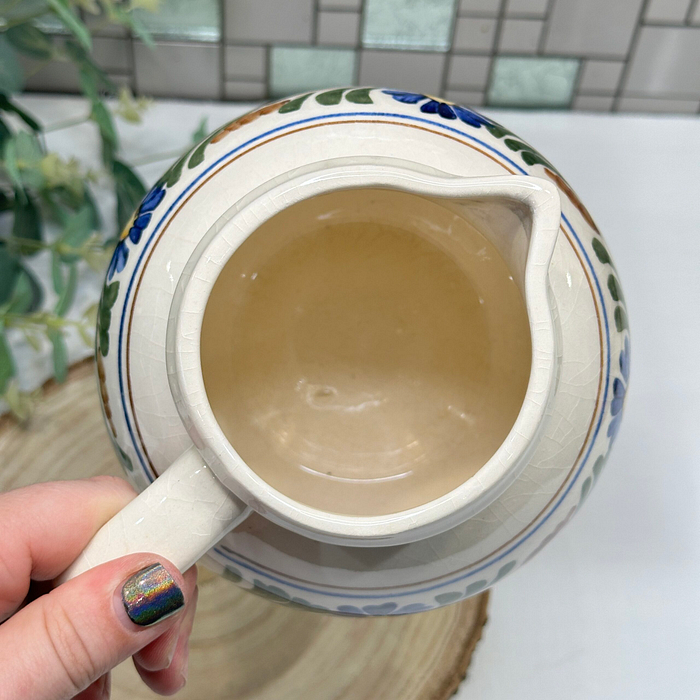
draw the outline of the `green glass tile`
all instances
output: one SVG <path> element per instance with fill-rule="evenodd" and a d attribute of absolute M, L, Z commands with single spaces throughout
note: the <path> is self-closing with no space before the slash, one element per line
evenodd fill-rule
<path fill-rule="evenodd" d="M 579 59 L 526 57 L 499 57 L 495 59 L 488 94 L 488 102 L 489 106 L 547 108 L 565 108 L 570 105 L 572 98 L 579 66 Z"/>
<path fill-rule="evenodd" d="M 271 56 L 270 85 L 271 95 L 277 97 L 304 91 L 316 90 L 329 87 L 350 85 L 354 84 L 355 64 L 355 51 L 348 49 L 330 49 L 310 47 L 278 47 L 272 47 Z"/>
<path fill-rule="evenodd" d="M 188 39 L 200 41 L 219 41 L 221 34 L 219 4 L 218 0 L 198 0 L 194 3 L 190 0 L 161 0 L 158 11 L 154 13 L 143 10 L 135 10 L 135 14 L 154 36 L 178 39 Z"/>
<path fill-rule="evenodd" d="M 429 50 L 449 50 L 452 23 L 455 12 L 455 0 L 367 0 L 365 6 L 365 19 L 363 31 L 363 45 L 367 47 L 396 48 L 407 48 Z"/>

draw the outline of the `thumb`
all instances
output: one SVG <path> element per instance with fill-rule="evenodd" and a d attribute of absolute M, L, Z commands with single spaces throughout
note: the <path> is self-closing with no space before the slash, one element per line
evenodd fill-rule
<path fill-rule="evenodd" d="M 186 599 L 193 598 L 194 581 L 186 581 L 173 565 L 150 554 L 135 554 L 101 565 L 67 582 L 29 604 L 0 626 L 0 656 L 3 660 L 1 699 L 30 698 L 37 700 L 56 700 L 73 697 L 120 662 L 131 656 L 174 626 L 185 608 Z"/>

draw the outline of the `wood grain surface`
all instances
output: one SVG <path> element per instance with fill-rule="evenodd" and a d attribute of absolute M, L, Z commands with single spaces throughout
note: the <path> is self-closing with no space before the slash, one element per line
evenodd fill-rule
<path fill-rule="evenodd" d="M 249 593 L 199 566 L 199 604 L 190 647 L 190 668 L 188 685 L 177 697 L 196 700 L 443 700 L 454 693 L 465 674 L 486 619 L 488 593 L 442 609 L 414 615 L 379 618 L 345 618 L 288 608 Z M 20 428 L 8 417 L 0 418 L 0 491 L 41 481 L 81 478 L 99 474 L 122 474 L 103 425 L 92 360 L 73 367 L 67 382 L 59 386 L 50 381 L 44 389 L 44 395 L 28 427 Z M 112 697 L 116 700 L 138 700 L 158 697 L 143 686 L 129 661 L 114 669 Z"/>

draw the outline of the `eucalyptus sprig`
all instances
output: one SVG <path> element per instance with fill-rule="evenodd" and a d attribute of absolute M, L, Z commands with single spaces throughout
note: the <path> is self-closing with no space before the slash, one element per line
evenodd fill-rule
<path fill-rule="evenodd" d="M 20 420 L 28 418 L 35 397 L 19 390 L 17 367 L 8 338 L 10 333 L 22 333 L 29 344 L 37 350 L 47 341 L 51 344 L 55 378 L 61 382 L 67 374 L 66 331 L 75 328 L 87 344 L 93 345 L 95 309 L 90 309 L 81 319 L 67 318 L 75 299 L 79 266 L 86 264 L 97 272 L 105 269 L 111 253 L 114 227 L 103 225 L 92 190 L 97 180 L 109 182 L 116 195 L 116 231 L 122 230 L 146 192 L 141 179 L 120 155 L 120 143 L 114 116 L 136 123 L 148 104 L 143 98 L 135 99 L 124 87 L 120 90 L 92 58 L 92 36 L 84 18 L 93 14 L 91 25 L 96 30 L 107 24 L 120 24 L 151 46 L 153 41 L 134 9 L 158 10 L 158 0 L 0 0 L 0 218 L 0 395 Z M 24 77 L 20 55 L 39 68 L 52 61 L 70 62 L 77 68 L 81 90 L 89 103 L 83 118 L 46 127 L 17 103 L 15 96 L 23 89 Z M 86 170 L 74 159 L 66 159 L 46 149 L 44 134 L 82 121 L 93 121 L 100 135 L 103 169 L 99 173 Z M 26 261 L 41 252 L 50 255 L 52 284 L 57 300 L 47 309 L 41 286 Z M 41 29 L 49 15 L 61 23 L 66 36 L 56 37 Z M 118 97 L 117 105 L 112 111 L 105 100 L 109 97 Z"/>

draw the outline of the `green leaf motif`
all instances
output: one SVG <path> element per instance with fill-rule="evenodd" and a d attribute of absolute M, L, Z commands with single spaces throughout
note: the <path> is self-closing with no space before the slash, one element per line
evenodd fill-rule
<path fill-rule="evenodd" d="M 312 93 L 308 93 L 290 101 L 285 104 L 279 109 L 279 113 L 283 114 L 299 110 L 303 104 L 306 100 Z"/>
<path fill-rule="evenodd" d="M 19 196 L 15 196 L 14 217 L 12 231 L 12 236 L 27 241 L 36 241 L 38 244 L 42 239 L 42 232 L 41 217 L 39 209 L 32 198 L 25 196 L 23 201 Z M 16 247 L 20 254 L 30 256 L 39 252 L 40 246 L 18 241 Z"/>
<path fill-rule="evenodd" d="M 607 250 L 600 239 L 596 238 L 593 238 L 592 245 L 594 251 L 597 257 L 601 263 L 606 264 L 611 264 L 611 259 Z"/>
<path fill-rule="evenodd" d="M 75 37 L 82 46 L 88 51 L 92 51 L 92 45 L 90 33 L 85 25 L 73 11 L 70 7 L 67 0 L 47 0 L 48 7 L 54 12 L 64 25 Z"/>
<path fill-rule="evenodd" d="M 520 141 L 514 139 L 508 138 L 503 143 L 511 150 L 517 152 L 528 148 L 527 144 Z"/>
<path fill-rule="evenodd" d="M 19 92 L 23 86 L 23 76 L 21 67 L 17 58 L 15 49 L 5 35 L 0 34 L 0 93 L 9 94 Z"/>
<path fill-rule="evenodd" d="M 605 464 L 606 458 L 603 454 L 596 459 L 596 460 L 593 466 L 593 472 L 594 480 L 597 480 Z"/>
<path fill-rule="evenodd" d="M 614 301 L 624 303 L 624 298 L 622 290 L 616 277 L 612 274 L 610 274 L 607 281 L 607 285 L 611 295 Z"/>
<path fill-rule="evenodd" d="M 68 267 L 68 277 L 59 296 L 54 309 L 55 314 L 61 317 L 65 315 L 70 308 L 74 300 L 77 286 L 77 262 L 71 262 Z"/>
<path fill-rule="evenodd" d="M 456 601 L 460 599 L 464 595 L 460 592 L 456 591 L 454 592 L 450 592 L 439 594 L 435 596 L 435 601 L 440 605 L 446 605 Z"/>
<path fill-rule="evenodd" d="M 321 93 L 317 95 L 315 99 L 319 104 L 324 105 L 336 105 L 340 103 L 345 88 L 340 88 Z"/>
<path fill-rule="evenodd" d="M 99 307 L 97 323 L 97 338 L 99 350 L 102 356 L 107 357 L 109 350 L 109 330 L 111 322 L 111 312 L 118 296 L 119 288 L 119 282 L 115 281 L 108 285 L 105 285 Z"/>
<path fill-rule="evenodd" d="M 206 148 L 214 137 L 220 132 L 220 130 L 212 134 L 196 148 L 194 150 L 189 158 L 187 165 L 188 169 L 192 169 L 203 162 Z"/>
<path fill-rule="evenodd" d="M 5 391 L 10 380 L 15 374 L 15 367 L 11 352 L 2 326 L 0 323 L 0 394 L 4 394 Z"/>
<path fill-rule="evenodd" d="M 143 183 L 136 173 L 128 166 L 124 163 L 118 160 L 113 160 L 112 169 L 115 185 L 117 200 L 117 225 L 119 232 L 124 228 L 139 205 L 146 193 L 146 189 Z"/>
<path fill-rule="evenodd" d="M 617 305 L 615 309 L 614 316 L 616 328 L 619 333 L 628 328 L 628 323 L 627 316 L 622 306 Z"/>
<path fill-rule="evenodd" d="M 498 581 L 507 575 L 517 565 L 517 561 L 511 561 L 500 568 L 496 577 L 492 582 L 491 585 L 495 584 Z"/>
<path fill-rule="evenodd" d="M 371 98 L 369 94 L 371 88 L 361 88 L 359 89 L 350 90 L 345 96 L 345 99 L 351 103 L 360 104 L 373 104 L 373 100 Z"/>
<path fill-rule="evenodd" d="M 487 587 L 488 583 L 486 580 L 479 580 L 467 586 L 465 594 L 467 596 L 471 596 L 478 592 Z"/>
<path fill-rule="evenodd" d="M 507 129 L 499 124 L 493 123 L 485 125 L 485 126 L 488 131 L 496 138 L 502 138 L 508 135 L 512 135 L 512 132 Z"/>
<path fill-rule="evenodd" d="M 167 187 L 171 187 L 179 181 L 185 164 L 191 152 L 189 151 L 178 159 L 164 175 L 160 184 L 163 184 Z"/>
<path fill-rule="evenodd" d="M 30 23 L 25 23 L 7 29 L 6 35 L 11 44 L 21 52 L 38 59 L 50 59 L 53 55 L 53 43 L 51 37 Z"/>
<path fill-rule="evenodd" d="M 53 347 L 52 354 L 55 380 L 59 383 L 63 383 L 67 377 L 68 367 L 68 352 L 64 337 L 61 331 L 52 328 L 47 335 Z"/>
<path fill-rule="evenodd" d="M 551 163 L 537 152 L 533 150 L 524 150 L 521 155 L 524 162 L 531 166 L 537 164 L 539 164 L 553 169 Z"/>
<path fill-rule="evenodd" d="M 584 502 L 588 495 L 592 486 L 592 479 L 589 475 L 583 483 L 581 489 L 581 493 L 579 503 L 579 507 Z"/>

